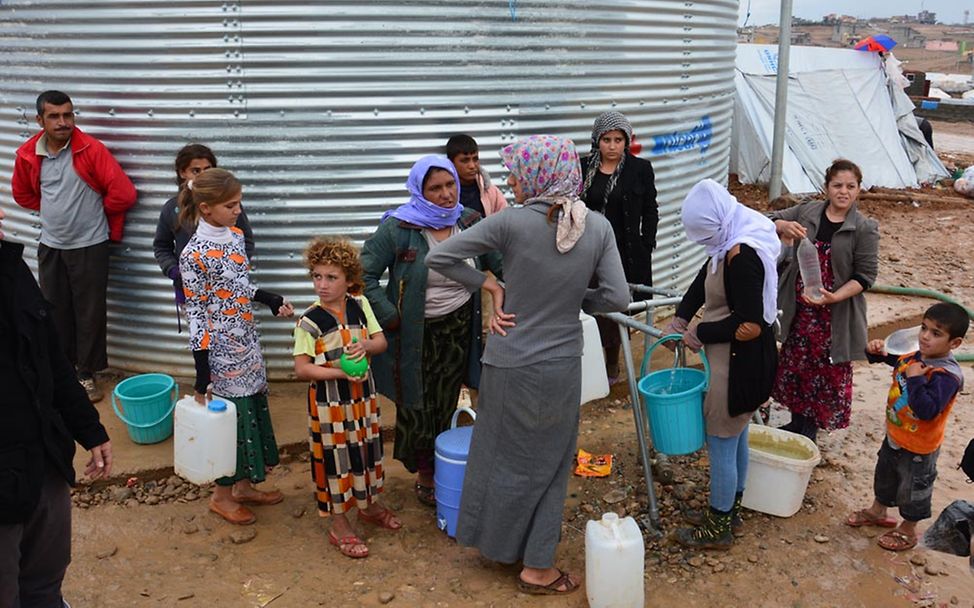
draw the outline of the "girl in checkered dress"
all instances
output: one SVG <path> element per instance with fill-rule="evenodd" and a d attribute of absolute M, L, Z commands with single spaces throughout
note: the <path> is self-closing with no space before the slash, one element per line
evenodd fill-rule
<path fill-rule="evenodd" d="M 316 239 L 309 244 L 304 256 L 318 299 L 298 320 L 294 333 L 295 374 L 300 379 L 310 381 L 308 400 L 312 479 L 315 484 L 315 495 L 320 515 L 332 519 L 328 541 L 350 558 L 368 557 L 368 547 L 355 533 L 345 513 L 357 506 L 359 521 L 397 531 L 402 525 L 391 511 L 376 502 L 383 487 L 382 444 L 379 412 L 373 379 L 369 373 L 359 377 L 347 375 L 339 365 L 343 354 L 356 361 L 386 351 L 387 342 L 366 298 L 348 294 L 361 292 L 362 270 L 357 250 L 344 239 Z"/>

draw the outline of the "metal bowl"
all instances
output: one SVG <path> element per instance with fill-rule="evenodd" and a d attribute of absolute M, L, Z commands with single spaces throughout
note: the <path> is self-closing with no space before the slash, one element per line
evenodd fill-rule
<path fill-rule="evenodd" d="M 884 343 L 886 352 L 893 355 L 902 355 L 919 350 L 919 334 L 922 327 L 918 326 L 896 330 L 886 338 Z"/>

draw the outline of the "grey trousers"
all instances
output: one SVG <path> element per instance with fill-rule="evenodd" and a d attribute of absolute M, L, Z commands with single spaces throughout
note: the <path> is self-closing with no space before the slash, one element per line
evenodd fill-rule
<path fill-rule="evenodd" d="M 39 503 L 28 521 L 18 524 L 0 524 L 0 608 L 62 608 L 61 586 L 70 558 L 71 528 L 71 503 L 68 483 L 56 471 L 48 467 Z"/>
<path fill-rule="evenodd" d="M 108 241 L 83 248 L 66 250 L 52 248 L 40 243 L 38 247 L 39 284 L 44 296 L 53 306 L 53 319 L 66 354 L 71 362 L 77 366 L 80 375 L 90 375 L 107 367 L 107 324 L 106 310 L 109 252 Z"/>

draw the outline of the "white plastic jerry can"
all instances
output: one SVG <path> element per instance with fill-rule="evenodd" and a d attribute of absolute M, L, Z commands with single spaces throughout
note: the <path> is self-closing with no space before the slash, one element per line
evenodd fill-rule
<path fill-rule="evenodd" d="M 237 422 L 236 407 L 233 402 L 223 398 L 211 400 L 204 408 L 191 396 L 186 396 L 177 402 L 175 408 L 174 431 L 174 472 L 187 480 L 198 485 L 211 482 L 220 477 L 233 475 L 236 469 L 237 437 Z"/>
<path fill-rule="evenodd" d="M 595 318 L 583 312 L 579 313 L 583 334 L 583 351 L 581 365 L 582 374 L 581 385 L 581 404 L 608 396 L 610 389 L 606 372 L 604 355 L 597 323 Z"/>
<path fill-rule="evenodd" d="M 632 517 L 619 518 L 617 514 L 610 512 L 604 514 L 601 520 L 589 520 L 586 526 L 585 551 L 587 599 L 591 608 L 643 608 L 645 599 L 644 584 L 644 551 L 643 538 L 638 525 Z"/>

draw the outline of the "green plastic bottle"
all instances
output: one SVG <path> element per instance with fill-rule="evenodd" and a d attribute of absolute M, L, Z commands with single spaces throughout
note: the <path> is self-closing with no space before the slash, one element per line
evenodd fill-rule
<path fill-rule="evenodd" d="M 340 367 L 349 377 L 360 377 L 365 375 L 369 368 L 368 358 L 364 357 L 356 361 L 351 358 L 347 353 L 343 353 L 339 362 Z M 358 339 L 353 337 L 352 342 L 357 343 Z"/>

